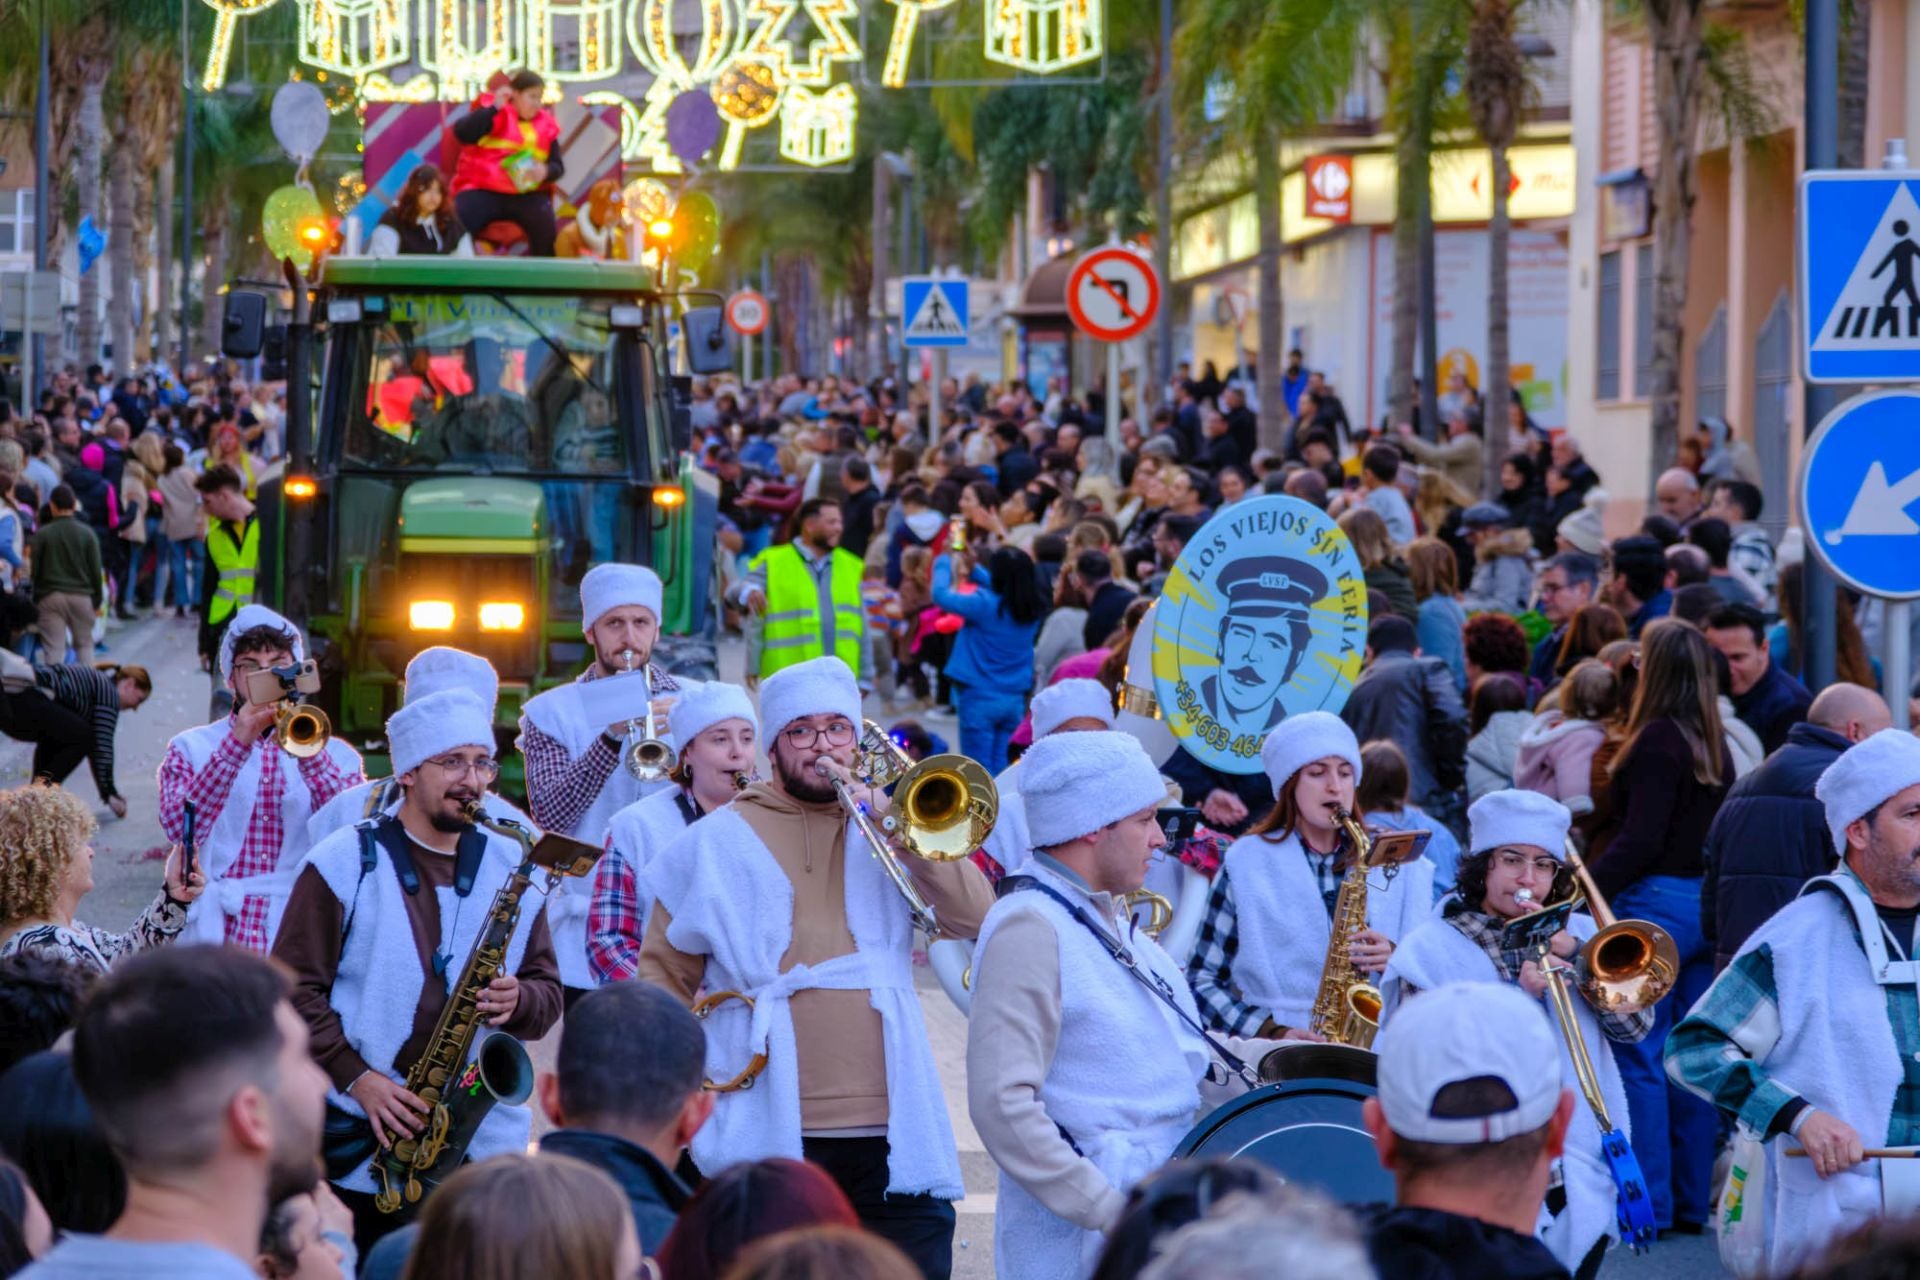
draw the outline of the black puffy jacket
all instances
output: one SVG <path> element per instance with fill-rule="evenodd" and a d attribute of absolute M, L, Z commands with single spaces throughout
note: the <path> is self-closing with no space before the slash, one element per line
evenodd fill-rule
<path fill-rule="evenodd" d="M 1714 948 L 1716 970 L 1725 966 L 1755 930 L 1797 895 L 1808 879 L 1831 872 L 1837 860 L 1822 803 L 1814 797 L 1815 784 L 1828 766 L 1850 745 L 1844 736 L 1805 721 L 1791 726 L 1784 744 L 1730 789 L 1710 828 L 1703 853 L 1702 920 L 1708 943 Z"/>

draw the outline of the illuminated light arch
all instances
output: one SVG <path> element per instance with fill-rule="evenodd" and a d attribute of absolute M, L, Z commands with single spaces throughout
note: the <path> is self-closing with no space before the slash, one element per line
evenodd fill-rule
<path fill-rule="evenodd" d="M 779 80 L 773 64 L 759 57 L 744 54 L 731 61 L 710 86 L 709 91 L 728 128 L 718 165 L 723 171 L 738 167 L 746 132 L 769 124 L 778 115 L 786 88 Z"/>
<path fill-rule="evenodd" d="M 259 12 L 271 6 L 277 0 L 204 0 L 216 12 L 216 23 L 201 83 L 203 90 L 210 92 L 220 89 L 226 82 L 232 43 L 240 18 Z"/>
<path fill-rule="evenodd" d="M 768 60 L 781 84 L 823 87 L 829 82 L 835 62 L 857 62 L 861 56 L 860 45 L 844 24 L 859 15 L 857 0 L 747 0 L 746 16 L 758 22 L 748 37 L 745 52 Z M 802 9 L 819 33 L 819 37 L 807 43 L 804 63 L 797 64 L 786 28 Z"/>
<path fill-rule="evenodd" d="M 658 77 L 672 80 L 678 91 L 712 80 L 740 50 L 745 38 L 744 26 L 738 19 L 738 0 L 700 0 L 699 14 L 701 22 L 694 57 L 690 63 L 681 53 L 671 24 L 676 8 L 674 0 L 633 0 L 627 20 L 627 38 L 636 58 Z"/>
<path fill-rule="evenodd" d="M 520 64 L 523 30 L 518 11 L 522 0 L 433 0 L 427 5 L 426 28 L 419 64 L 440 77 L 440 95 L 450 101 L 463 101 L 476 95 L 495 71 Z"/>
<path fill-rule="evenodd" d="M 412 57 L 410 7 L 406 0 L 301 0 L 299 7 L 299 55 L 302 61 L 320 70 L 335 72 L 358 80 L 374 73 L 404 64 Z"/>
<path fill-rule="evenodd" d="M 781 112 L 780 154 L 794 163 L 816 168 L 852 161 L 858 104 L 856 92 L 851 84 L 843 82 L 817 94 L 800 85 L 789 88 Z"/>
<path fill-rule="evenodd" d="M 882 84 L 888 88 L 903 88 L 906 82 L 909 61 L 921 13 L 943 9 L 953 4 L 955 0 L 889 0 L 898 7 L 883 67 Z"/>
<path fill-rule="evenodd" d="M 563 81 L 596 81 L 617 74 L 622 61 L 620 19 L 623 0 L 523 0 L 525 25 L 524 50 L 526 64 L 544 76 Z M 571 60 L 563 63 L 559 37 L 568 21 L 574 24 L 576 50 Z"/>
<path fill-rule="evenodd" d="M 988 61 L 1036 74 L 1050 74 L 1100 58 L 1104 47 L 1103 0 L 986 0 L 983 54 Z"/>

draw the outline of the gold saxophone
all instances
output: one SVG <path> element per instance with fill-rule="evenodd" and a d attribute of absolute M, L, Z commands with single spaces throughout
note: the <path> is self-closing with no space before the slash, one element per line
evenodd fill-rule
<path fill-rule="evenodd" d="M 1319 988 L 1310 1013 L 1309 1028 L 1330 1042 L 1368 1050 L 1378 1030 L 1382 1006 L 1381 993 L 1350 960 L 1351 935 L 1368 927 L 1367 920 L 1369 857 L 1373 844 L 1359 821 L 1347 810 L 1338 810 L 1335 818 L 1350 842 L 1349 866 L 1341 884 L 1331 924 L 1331 934 Z"/>
<path fill-rule="evenodd" d="M 420 1199 L 459 1166 L 482 1121 L 498 1101 L 514 1106 L 531 1096 L 535 1072 L 527 1052 L 512 1035 L 489 1030 L 484 1033 L 477 1005 L 481 992 L 503 971 L 508 947 L 519 918 L 521 901 L 537 870 L 545 871 L 547 893 L 565 876 L 590 871 L 601 850 L 568 838 L 549 834 L 537 841 L 521 823 L 488 817 L 479 799 L 466 806 L 468 821 L 518 842 L 522 853 L 518 866 L 493 899 L 486 922 L 455 984 L 424 1051 L 408 1073 L 404 1086 L 430 1108 L 420 1132 L 376 1153 L 371 1166 L 380 1187 L 374 1202 L 379 1211 L 391 1214 Z"/>

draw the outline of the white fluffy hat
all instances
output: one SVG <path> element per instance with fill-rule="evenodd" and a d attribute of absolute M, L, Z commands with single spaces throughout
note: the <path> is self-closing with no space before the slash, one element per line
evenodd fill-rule
<path fill-rule="evenodd" d="M 1836 854 L 1844 858 L 1847 848 L 1846 827 L 1899 792 L 1920 782 L 1920 739 L 1904 730 L 1890 728 L 1879 732 L 1848 748 L 1823 772 L 1816 785 L 1816 797 L 1823 803 Z"/>
<path fill-rule="evenodd" d="M 839 714 L 851 721 L 858 731 L 862 723 L 861 698 L 854 672 L 838 656 L 826 655 L 783 668 L 766 678 L 760 689 L 762 733 L 769 739 L 776 737 L 793 721 L 805 716 L 824 714 Z"/>
<path fill-rule="evenodd" d="M 635 605 L 650 609 L 657 622 L 663 617 L 663 584 L 658 575 L 648 568 L 620 563 L 603 563 L 589 570 L 582 579 L 580 585 L 583 630 L 590 629 L 604 614 L 617 607 Z"/>
<path fill-rule="evenodd" d="M 692 740 L 707 729 L 726 720 L 742 719 L 757 729 L 757 718 L 751 700 L 743 688 L 713 680 L 690 688 L 683 686 L 668 714 L 668 726 L 677 747 L 683 751 Z"/>
<path fill-rule="evenodd" d="M 488 707 L 477 694 L 465 689 L 446 689 L 409 702 L 387 720 L 387 731 L 392 768 L 396 777 L 412 771 L 430 758 L 464 747 L 494 748 L 495 736 Z"/>
<path fill-rule="evenodd" d="M 1157 808 L 1166 797 L 1166 787 L 1155 765 L 1133 736 L 1111 730 L 1056 734 L 1039 740 L 1024 754 L 1020 766 L 1020 792 L 1033 849 L 1059 846 L 1146 809 Z"/>
<path fill-rule="evenodd" d="M 499 675 L 487 659 L 450 646 L 431 646 L 419 652 L 407 665 L 404 675 L 404 702 L 410 703 L 435 693 L 450 689 L 465 690 L 473 693 L 488 705 L 490 713 L 497 704 Z"/>
<path fill-rule="evenodd" d="M 1352 767 L 1356 786 L 1362 777 L 1362 761 L 1358 742 L 1350 727 L 1337 715 L 1324 711 L 1310 711 L 1289 716 L 1269 733 L 1262 746 L 1262 761 L 1276 799 L 1289 778 L 1309 763 L 1327 757 L 1344 758 Z"/>
<path fill-rule="evenodd" d="M 264 605 L 249 604 L 240 608 L 234 615 L 222 637 L 219 655 L 219 669 L 223 679 L 231 676 L 234 659 L 233 645 L 237 637 L 247 631 L 258 627 L 270 626 L 292 635 L 292 656 L 296 662 L 304 660 L 304 648 L 299 629 L 282 615 Z"/>
<path fill-rule="evenodd" d="M 1512 789 L 1488 793 L 1469 807 L 1470 840 L 1468 852 L 1474 854 L 1503 846 L 1522 845 L 1539 847 L 1554 859 L 1562 859 L 1571 819 L 1570 811 L 1557 800 L 1538 792 Z"/>
<path fill-rule="evenodd" d="M 1098 681 L 1090 679 L 1065 679 L 1050 685 L 1035 695 L 1030 706 L 1032 733 L 1035 741 L 1051 734 L 1062 724 L 1077 717 L 1098 719 L 1106 729 L 1114 728 L 1115 713 L 1112 695 Z"/>

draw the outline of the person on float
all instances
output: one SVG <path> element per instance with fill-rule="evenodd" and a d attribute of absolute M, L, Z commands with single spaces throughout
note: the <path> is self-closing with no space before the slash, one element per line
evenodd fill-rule
<path fill-rule="evenodd" d="M 1263 741 L 1262 760 L 1275 800 L 1274 808 L 1229 848 L 1212 887 L 1195 951 L 1187 964 L 1187 977 L 1208 1026 L 1231 1034 L 1319 1040 L 1309 1023 L 1329 951 L 1332 918 L 1353 851 L 1336 815 L 1354 811 L 1354 789 L 1362 770 L 1359 746 L 1351 729 L 1332 712 L 1314 711 L 1289 716 Z M 1433 865 L 1422 857 L 1396 867 L 1368 873 L 1367 925 L 1348 940 L 1348 954 L 1355 968 L 1374 976 L 1384 971 L 1396 943 L 1431 911 Z"/>
<path fill-rule="evenodd" d="M 1766 1141 L 1768 1273 L 1785 1276 L 1841 1235 L 1882 1214 L 1889 1161 L 1866 1156 L 1866 1150 L 1920 1146 L 1920 1006 L 1916 1006 L 1915 921 L 1920 915 L 1920 739 L 1903 729 L 1886 729 L 1847 749 L 1826 770 L 1815 787 L 1842 863 L 1834 873 L 1808 881 L 1800 895 L 1755 932 L 1668 1038 L 1664 1061 L 1669 1079 L 1718 1107 L 1725 1118 Z"/>
<path fill-rule="evenodd" d="M 220 642 L 216 668 L 233 697 L 232 712 L 220 719 L 174 736 L 159 767 L 160 821 L 170 843 L 193 846 L 193 857 L 207 878 L 207 889 L 192 906 L 181 942 L 231 943 L 263 954 L 270 948 L 299 865 L 310 847 L 305 823 L 314 811 L 363 779 L 359 755 L 335 735 L 320 752 L 298 759 L 286 753 L 274 729 L 279 702 L 250 703 L 247 694 L 248 677 L 265 671 L 290 669 L 305 657 L 297 627 L 265 605 L 249 604 L 235 611 Z M 192 839 L 188 841 L 188 806 L 193 812 Z"/>
<path fill-rule="evenodd" d="M 1177 964 L 1131 920 L 1124 896 L 1143 885 L 1149 861 L 1167 842 L 1157 811 L 1167 794 L 1158 770 L 1138 742 L 1125 733 L 1094 730 L 1043 735 L 1020 763 L 1030 858 L 1005 881 L 980 933 L 974 966 L 967 1058 L 969 1115 L 1000 1170 L 995 1223 L 995 1267 L 1002 1280 L 1070 1280 L 1090 1274 L 1135 1182 L 1166 1162 L 1199 1113 L 1247 1088 L 1214 1053 Z M 1255 1064 L 1277 1044 L 1234 1039 L 1224 1045 L 1236 1057 Z M 1094 930 L 1127 949 L 1149 977 L 1131 978 Z"/>
<path fill-rule="evenodd" d="M 386 724 L 392 763 L 404 797 L 396 809 L 329 836 L 312 850 L 299 875 L 273 955 L 294 973 L 293 1003 L 308 1025 L 312 1055 L 330 1078 L 330 1110 L 368 1119 L 372 1138 L 382 1146 L 420 1132 L 427 1106 L 405 1084 L 491 916 L 489 907 L 523 859 L 522 845 L 510 836 L 468 822 L 469 807 L 482 799 L 499 774 L 491 716 L 485 703 L 472 691 L 450 688 L 404 705 Z M 476 1013 L 489 1025 L 528 1043 L 541 1038 L 558 1021 L 563 1003 L 547 918 L 529 889 L 497 976 L 479 993 Z M 353 1214 L 361 1248 L 409 1220 L 418 1205 L 384 1215 L 372 1203 L 380 1185 L 367 1160 L 331 1179 Z M 532 1114 L 525 1104 L 499 1103 L 487 1114 L 467 1151 L 471 1160 L 527 1148 Z"/>
<path fill-rule="evenodd" d="M 505 221 L 519 226 L 526 238 L 529 257 L 553 257 L 558 230 L 549 184 L 557 182 L 565 170 L 559 148 L 561 130 L 554 112 L 544 104 L 545 81 L 537 72 L 525 68 L 508 77 L 497 76 L 488 93 L 475 100 L 471 112 L 452 122 L 451 131 L 462 144 L 451 185 L 458 225 L 481 236 L 492 222 Z"/>
<path fill-rule="evenodd" d="M 631 721 L 609 717 L 598 681 L 632 672 L 646 672 L 651 684 L 655 729 L 673 747 L 669 715 L 682 684 L 651 660 L 660 634 L 664 589 L 658 574 L 642 566 L 608 563 L 591 568 L 580 582 L 583 632 L 594 658 L 576 680 L 538 694 L 524 704 L 518 745 L 524 758 L 529 811 L 540 828 L 603 846 L 614 815 L 649 793 L 674 787 L 668 779 L 642 782 L 624 764 Z M 569 1000 L 596 984 L 587 959 L 587 920 L 592 892 L 592 877 L 570 878 L 550 899 L 547 908 Z"/>
<path fill-rule="evenodd" d="M 736 1162 L 778 1156 L 805 1158 L 823 1166 L 847 1193 L 866 1227 L 898 1244 L 935 1280 L 951 1273 L 954 1201 L 964 1193 L 957 1151 L 912 975 L 915 930 L 910 909 L 842 807 L 824 769 L 881 820 L 887 799 L 852 778 L 862 715 L 855 671 L 838 657 L 824 656 L 783 668 L 762 682 L 759 701 L 772 774 L 653 854 L 646 875 L 655 899 L 641 948 L 637 977 L 665 987 L 690 1004 L 700 990 L 740 992 L 754 1005 L 728 1000 L 706 1018 L 709 1076 L 729 1081 L 761 1053 L 766 1065 L 752 1087 L 724 1093 L 691 1148 L 696 1165 L 710 1173 Z M 983 873 L 969 861 L 931 862 L 901 851 L 898 862 L 938 918 L 940 938 L 973 939 L 993 897 Z"/>
<path fill-rule="evenodd" d="M 692 690 L 676 700 L 668 719 L 674 740 L 685 745 L 670 776 L 677 786 L 652 793 L 617 813 L 610 824 L 605 853 L 595 870 L 588 922 L 588 962 L 596 981 L 601 984 L 635 977 L 652 896 L 646 885 L 646 870 L 653 856 L 696 821 L 729 805 L 752 773 L 757 745 L 757 716 L 744 689 L 715 681 Z"/>
<path fill-rule="evenodd" d="M 1527 951 L 1502 946 L 1506 925 L 1572 893 L 1574 880 L 1564 861 L 1571 814 L 1558 800 L 1533 791 L 1502 790 L 1484 796 L 1469 808 L 1470 851 L 1461 861 L 1455 891 L 1443 899 L 1437 915 L 1412 930 L 1397 946 L 1382 981 L 1385 1019 L 1390 1022 L 1406 999 L 1449 983 L 1499 981 L 1517 986 L 1552 1014 L 1546 993 L 1549 979 Z M 1562 1162 L 1559 1194 L 1548 1196 L 1552 1218 L 1543 1224 L 1539 1235 L 1568 1270 L 1583 1278 L 1597 1274 L 1610 1242 L 1617 1239 L 1616 1188 L 1601 1148 L 1601 1135 L 1592 1110 L 1582 1101 L 1573 1115 Z M 1626 1134 L 1631 1124 L 1611 1043 L 1634 1043 L 1648 1035 L 1653 1019 L 1649 1010 L 1601 1011 L 1575 994 L 1572 1003 L 1585 1048 L 1597 1074 L 1610 1117 Z M 1568 965 L 1598 929 L 1590 913 L 1575 913 L 1551 942 L 1553 953 Z M 1577 1091 L 1579 1082 L 1565 1038 L 1558 1036 L 1564 1086 Z"/>

